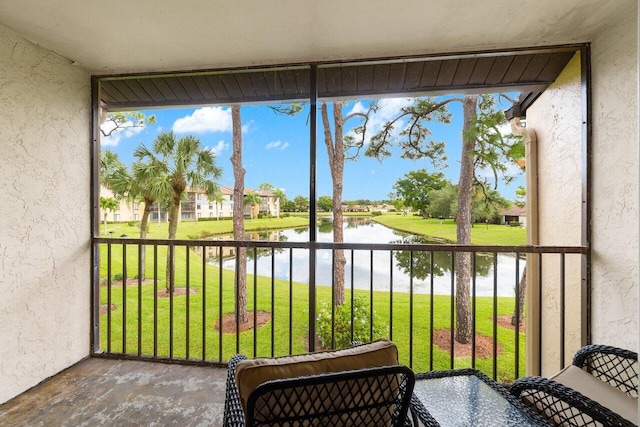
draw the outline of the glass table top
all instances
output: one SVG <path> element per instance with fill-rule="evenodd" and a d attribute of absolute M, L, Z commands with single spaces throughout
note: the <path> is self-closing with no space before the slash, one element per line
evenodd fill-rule
<path fill-rule="evenodd" d="M 433 418 L 443 427 L 453 426 L 457 427 L 482 426 L 537 426 L 541 424 L 508 400 L 498 392 L 475 375 L 458 375 L 440 378 L 418 379 L 415 384 L 414 394 L 422 403 Z"/>

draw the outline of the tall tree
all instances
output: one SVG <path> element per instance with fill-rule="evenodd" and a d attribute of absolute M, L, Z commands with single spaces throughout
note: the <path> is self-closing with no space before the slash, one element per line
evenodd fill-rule
<path fill-rule="evenodd" d="M 100 175 L 104 185 L 108 188 L 116 195 L 122 197 L 126 197 L 128 201 L 138 201 L 143 203 L 144 209 L 140 224 L 140 239 L 146 239 L 147 235 L 148 223 L 151 207 L 159 195 L 159 190 L 153 187 L 159 184 L 154 181 L 155 177 L 149 171 L 149 165 L 139 161 L 132 164 L 132 173 L 129 172 L 126 167 L 120 160 L 117 154 L 109 150 L 105 150 L 101 154 L 100 169 Z M 142 245 L 140 262 L 141 268 L 138 274 L 140 278 L 145 279 L 146 275 L 146 253 L 145 246 Z"/>
<path fill-rule="evenodd" d="M 190 135 L 179 138 L 172 132 L 163 132 L 156 137 L 151 150 L 142 144 L 135 149 L 134 155 L 139 161 L 145 163 L 145 172 L 154 182 L 154 189 L 152 193 L 162 200 L 165 195 L 170 194 L 170 205 L 168 238 L 172 240 L 176 238 L 181 200 L 188 187 L 195 190 L 204 191 L 208 197 L 214 197 L 217 187 L 215 180 L 221 176 L 221 170 L 216 166 L 214 156 L 210 150 L 203 147 L 200 140 Z M 171 257 L 167 256 L 166 288 L 168 292 L 172 293 L 175 287 L 174 266 L 169 262 Z"/>
<path fill-rule="evenodd" d="M 332 180 L 333 242 L 340 243 L 344 242 L 343 224 L 342 201 L 345 154 L 350 148 L 361 146 L 363 142 L 358 141 L 351 135 L 345 138 L 343 131 L 345 123 L 354 117 L 364 119 L 364 123 L 354 129 L 354 133 L 364 139 L 369 114 L 377 109 L 376 103 L 372 103 L 366 113 L 355 111 L 345 116 L 343 114 L 344 101 L 334 101 L 333 106 L 333 120 L 330 122 L 327 102 L 321 105 L 321 114 L 324 132 L 324 140 L 327 151 Z M 334 306 L 344 305 L 344 272 L 346 260 L 343 250 L 334 250 L 333 255 L 333 271 L 334 295 L 333 302 Z M 333 123 L 333 136 L 330 130 Z M 355 155 L 350 158 L 357 156 L 358 150 Z"/>
<path fill-rule="evenodd" d="M 284 207 L 282 206 L 286 199 L 284 191 L 275 187 L 275 186 L 269 183 L 262 183 L 257 187 L 261 191 L 271 193 L 275 201 L 277 201 L 279 205 L 279 209 L 276 209 L 277 213 L 277 217 L 280 217 L 280 210 Z"/>
<path fill-rule="evenodd" d="M 259 205 L 260 201 L 260 197 L 257 193 L 253 192 L 250 192 L 244 196 L 243 201 L 243 206 L 249 205 L 250 207 L 250 218 L 254 220 L 254 215 L 255 207 Z"/>
<path fill-rule="evenodd" d="M 403 179 L 399 179 L 392 187 L 395 192 L 395 196 L 404 200 L 405 204 L 415 210 L 421 212 L 423 216 L 428 216 L 432 195 L 436 191 L 442 189 L 447 181 L 442 173 L 429 173 L 424 169 L 408 172 Z"/>
<path fill-rule="evenodd" d="M 213 198 L 209 199 L 209 200 L 214 202 L 216 207 L 216 220 L 219 221 L 220 217 L 220 211 L 222 208 L 222 204 L 224 201 L 224 195 L 218 190 L 213 197 Z"/>
<path fill-rule="evenodd" d="M 329 196 L 320 196 L 317 202 L 317 206 L 320 210 L 324 212 L 331 211 L 333 206 L 333 202 L 331 197 Z"/>
<path fill-rule="evenodd" d="M 119 131 L 134 128 L 144 128 L 146 125 L 155 123 L 155 116 L 153 115 L 147 117 L 144 113 L 138 111 L 116 112 L 106 112 L 106 110 L 102 110 L 101 124 L 100 128 L 101 136 L 108 137 Z"/>
<path fill-rule="evenodd" d="M 99 201 L 100 207 L 103 211 L 104 219 L 104 234 L 107 235 L 107 216 L 110 211 L 114 212 L 118 209 L 119 205 L 118 200 L 114 198 L 100 197 Z"/>
<path fill-rule="evenodd" d="M 233 220 L 234 240 L 239 241 L 245 240 L 244 223 L 244 177 L 246 172 L 242 164 L 242 123 L 240 105 L 231 106 L 232 120 L 232 128 L 233 152 L 231 158 L 234 176 L 233 211 Z M 247 294 L 246 279 L 247 259 L 245 247 L 238 247 L 236 266 L 236 313 L 241 324 L 249 321 L 247 306 Z"/>
<path fill-rule="evenodd" d="M 456 219 L 457 227 L 457 243 L 461 245 L 470 245 L 472 201 L 474 183 L 484 185 L 484 181 L 476 179 L 475 170 L 491 170 L 496 178 L 499 173 L 505 174 L 509 163 L 521 157 L 522 141 L 512 135 L 503 137 L 497 126 L 506 123 L 505 115 L 496 108 L 496 98 L 491 95 L 466 95 L 462 97 L 432 98 L 428 97 L 418 99 L 410 105 L 403 108 L 397 116 L 384 124 L 381 131 L 372 137 L 365 153 L 370 156 L 381 159 L 391 155 L 390 147 L 396 140 L 402 151 L 402 157 L 412 159 L 429 158 L 437 168 L 446 161 L 444 142 L 435 141 L 430 138 L 432 134 L 429 126 L 430 122 L 450 123 L 451 115 L 447 105 L 457 101 L 462 104 L 463 116 L 462 146 L 458 187 L 458 202 Z M 456 341 L 467 344 L 471 340 L 472 326 L 470 298 L 471 253 L 461 252 L 456 255 Z M 405 119 L 408 123 L 397 133 L 395 128 L 402 125 Z"/>
<path fill-rule="evenodd" d="M 308 211 L 309 207 L 309 200 L 308 198 L 301 195 L 299 195 L 295 197 L 293 201 L 294 205 L 294 210 L 297 212 L 304 212 Z"/>

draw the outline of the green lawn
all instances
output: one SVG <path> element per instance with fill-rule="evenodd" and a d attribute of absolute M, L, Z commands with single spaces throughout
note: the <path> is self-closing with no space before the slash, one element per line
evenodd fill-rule
<path fill-rule="evenodd" d="M 216 234 L 233 234 L 233 222 L 229 219 L 224 219 L 219 221 L 184 221 L 179 223 L 177 234 L 177 239 L 192 239 L 205 237 Z M 304 217 L 295 217 L 294 216 L 278 218 L 245 220 L 245 232 L 302 227 L 308 226 L 308 218 Z M 104 224 L 100 225 L 100 235 L 109 237 L 113 231 L 113 237 L 118 237 L 124 234 L 130 237 L 135 238 L 139 237 L 140 231 L 138 225 L 129 225 L 126 223 L 107 223 L 107 232 L 105 235 Z M 168 223 L 150 222 L 147 238 L 165 239 L 168 235 Z"/>
<path fill-rule="evenodd" d="M 400 214 L 389 213 L 379 216 L 372 217 L 373 220 L 387 227 L 413 234 L 444 239 L 452 242 L 456 242 L 456 223 L 451 219 L 440 220 L 431 218 L 429 219 L 424 219 L 418 216 L 410 215 L 404 216 Z M 526 230 L 523 228 L 511 227 L 503 225 L 487 224 L 474 224 L 471 233 L 471 242 L 475 245 L 491 245 L 514 246 L 526 244 Z"/>
<path fill-rule="evenodd" d="M 212 360 L 228 360 L 236 351 L 236 334 L 221 334 L 213 327 L 220 314 L 234 312 L 233 271 L 223 270 L 220 282 L 220 270 L 213 265 L 205 265 L 206 284 L 203 288 L 203 259 L 191 249 L 187 263 L 187 249 L 178 246 L 175 253 L 177 286 L 185 288 L 188 271 L 189 287 L 197 291 L 188 297 L 178 296 L 154 300 L 154 283 L 124 287 L 120 284 L 111 286 L 110 301 L 118 307 L 111 314 L 111 329 L 107 328 L 108 314 L 101 315 L 101 348 L 117 353 L 123 352 L 123 324 L 126 335 L 126 353 L 153 355 L 155 346 L 158 356 L 169 356 L 172 341 L 173 356 Z M 305 352 L 308 329 L 308 285 L 264 278 L 249 276 L 248 287 L 248 307 L 271 312 L 273 303 L 272 321 L 254 331 L 240 333 L 239 350 L 250 356 L 271 356 L 271 345 L 275 355 Z M 401 361 L 417 371 L 429 371 L 431 363 L 429 357 L 431 304 L 429 295 L 413 295 L 413 310 L 410 309 L 410 295 L 406 293 L 393 293 L 393 324 L 390 335 L 399 348 Z M 503 349 L 498 358 L 498 380 L 511 381 L 514 377 L 515 332 L 498 327 L 497 341 Z M 477 298 L 477 331 L 492 338 L 492 323 L 493 311 L 491 298 Z M 434 330 L 450 327 L 451 297 L 435 295 L 433 304 Z M 390 319 L 390 295 L 385 292 L 373 292 L 373 303 L 377 316 L 382 319 Z M 111 246 L 111 276 L 122 272 L 122 244 Z M 137 273 L 137 246 L 127 245 L 127 277 L 134 277 Z M 447 352 L 434 347 L 433 369 L 449 369 L 450 358 Z M 167 248 L 158 247 L 157 288 L 164 288 L 164 262 Z M 498 298 L 498 315 L 508 315 L 514 312 L 514 298 Z M 493 370 L 492 357 L 477 360 L 476 367 L 491 376 Z M 330 287 L 320 286 L 316 289 L 318 303 L 331 300 Z M 101 244 L 101 277 L 106 277 L 107 244 Z M 153 249 L 147 246 L 147 276 L 153 277 Z M 100 290 L 101 302 L 106 305 L 109 297 L 109 288 L 103 283 Z M 455 368 L 470 366 L 470 358 L 455 358 Z M 524 334 L 520 334 L 520 360 L 524 360 Z M 369 292 L 356 291 L 368 304 Z M 409 359 L 410 340 L 413 340 L 413 357 Z M 412 335 L 410 324 L 411 311 L 413 315 Z M 521 362 L 520 375 L 525 371 Z M 253 348 L 254 338 L 256 342 L 255 354 Z"/>

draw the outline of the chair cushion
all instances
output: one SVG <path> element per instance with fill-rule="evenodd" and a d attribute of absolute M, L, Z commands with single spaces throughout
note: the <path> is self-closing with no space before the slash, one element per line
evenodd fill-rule
<path fill-rule="evenodd" d="M 396 345 L 392 341 L 381 339 L 370 343 L 339 350 L 319 352 L 302 355 L 273 358 L 259 358 L 242 360 L 236 366 L 235 377 L 244 411 L 246 411 L 248 397 L 258 385 L 271 380 L 304 376 L 325 373 L 393 365 L 398 365 L 398 353 Z"/>
<path fill-rule="evenodd" d="M 570 365 L 559 372 L 554 376 L 551 379 L 572 389 L 595 401 L 633 423 L 637 423 L 638 419 L 638 400 L 624 392 L 600 380 L 584 370 L 574 365 Z"/>

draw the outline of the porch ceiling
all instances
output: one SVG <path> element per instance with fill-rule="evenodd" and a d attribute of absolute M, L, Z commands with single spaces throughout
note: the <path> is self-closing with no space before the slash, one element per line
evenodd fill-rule
<path fill-rule="evenodd" d="M 94 74 L 165 72 L 313 62 L 350 61 L 359 59 L 438 54 L 449 52 L 473 52 L 493 49 L 578 43 L 590 41 L 600 28 L 608 25 L 635 4 L 635 0 L 541 0 L 533 2 L 449 0 L 405 0 L 397 3 L 384 0 L 326 0 L 321 2 L 306 0 L 248 0 L 237 2 L 218 0 L 192 0 L 185 2 L 170 0 L 111 0 L 107 1 L 67 0 L 1 0 L 0 5 L 0 24 L 12 29 L 34 43 L 56 52 Z M 372 67 L 362 73 L 385 72 L 382 68 Z M 390 73 L 403 67 L 389 67 Z"/>
<path fill-rule="evenodd" d="M 382 61 L 355 62 L 319 65 L 317 75 L 318 97 L 323 98 L 354 98 L 381 95 L 439 93 L 481 92 L 485 89 L 511 91 L 541 91 L 554 81 L 575 52 L 575 47 L 561 47 L 549 51 L 521 50 L 508 54 L 491 52 L 432 57 L 406 58 Z M 308 67 L 282 67 L 278 68 L 249 69 L 162 75 L 149 75 L 106 78 L 101 80 L 101 100 L 105 108 L 113 110 L 173 105 L 227 104 L 245 102 L 287 101 L 305 99 L 309 97 L 310 72 Z"/>

